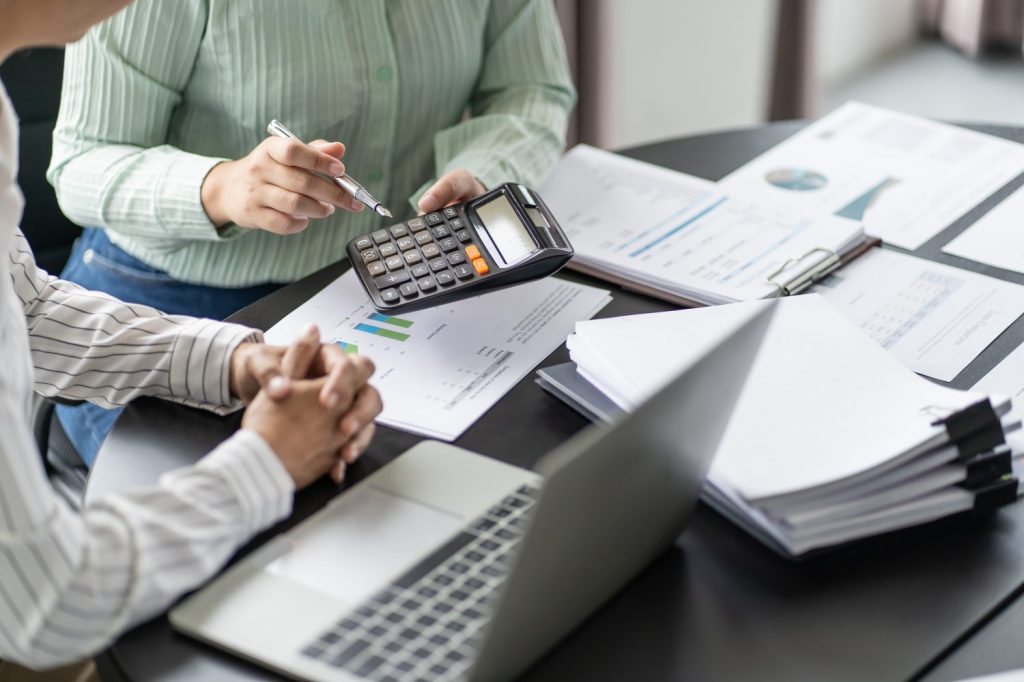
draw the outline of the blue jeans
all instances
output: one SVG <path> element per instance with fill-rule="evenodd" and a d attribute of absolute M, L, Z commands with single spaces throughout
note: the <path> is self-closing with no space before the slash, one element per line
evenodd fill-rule
<path fill-rule="evenodd" d="M 111 242 L 103 230 L 88 227 L 77 241 L 61 277 L 89 289 L 105 292 L 126 302 L 147 305 L 167 313 L 222 319 L 279 288 L 280 284 L 268 284 L 235 289 L 227 289 L 183 283 L 133 257 Z M 57 405 L 56 412 L 62 426 L 87 466 L 91 468 L 101 445 L 122 409 L 106 410 L 90 403 L 77 406 Z"/>

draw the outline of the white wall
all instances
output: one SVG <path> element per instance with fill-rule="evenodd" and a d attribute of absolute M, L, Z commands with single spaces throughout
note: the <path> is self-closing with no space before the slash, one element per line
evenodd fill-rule
<path fill-rule="evenodd" d="M 763 123 L 769 103 L 778 0 L 583 0 L 577 5 L 588 34 L 585 50 L 597 63 L 581 65 L 583 73 L 597 74 L 596 81 L 584 83 L 589 97 L 581 103 L 581 118 L 594 124 L 586 127 L 587 137 L 602 147 L 618 148 L 690 134 Z M 817 0 L 816 55 L 819 87 L 824 94 L 914 42 L 917 36 L 915 13 L 916 0 Z"/>
<path fill-rule="evenodd" d="M 598 61 L 586 70 L 600 75 L 596 83 L 589 83 L 591 96 L 584 105 L 599 108 L 598 125 L 591 131 L 600 147 L 616 148 L 710 130 L 752 125 L 763 121 L 768 107 L 777 3 L 771 0 L 584 0 L 578 11 L 592 14 L 586 18 L 598 43 L 588 50 Z"/>
<path fill-rule="evenodd" d="M 822 87 L 829 90 L 877 64 L 887 56 L 913 43 L 917 37 L 916 0 L 818 0 L 817 24 L 819 72 Z"/>

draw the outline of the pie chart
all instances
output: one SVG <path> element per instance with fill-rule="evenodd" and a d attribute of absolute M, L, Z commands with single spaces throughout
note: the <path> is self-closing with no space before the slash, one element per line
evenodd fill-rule
<path fill-rule="evenodd" d="M 816 171 L 798 168 L 783 168 L 770 171 L 765 175 L 765 180 L 772 185 L 782 189 L 793 191 L 811 191 L 823 188 L 828 182 L 827 177 Z"/>

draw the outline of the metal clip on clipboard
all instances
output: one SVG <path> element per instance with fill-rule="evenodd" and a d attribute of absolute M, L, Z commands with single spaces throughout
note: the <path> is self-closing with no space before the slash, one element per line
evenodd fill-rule
<path fill-rule="evenodd" d="M 842 260 L 834 251 L 819 247 L 810 250 L 801 256 L 788 259 L 777 269 L 765 278 L 765 283 L 777 287 L 780 296 L 786 296 L 798 294 L 813 284 L 834 271 L 842 264 Z M 810 258 L 816 254 L 822 254 L 822 258 L 806 269 L 798 272 L 795 276 L 783 282 L 777 281 L 777 278 L 788 270 Z"/>

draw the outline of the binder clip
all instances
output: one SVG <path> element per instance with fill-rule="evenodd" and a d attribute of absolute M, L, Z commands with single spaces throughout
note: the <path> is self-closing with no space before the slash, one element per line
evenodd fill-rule
<path fill-rule="evenodd" d="M 1010 448 L 1006 446 L 1001 446 L 995 450 L 970 457 L 965 462 L 965 479 L 957 486 L 973 491 L 1003 479 L 1006 475 L 1012 475 L 1012 454 Z"/>
<path fill-rule="evenodd" d="M 764 279 L 765 283 L 777 288 L 780 296 L 795 295 L 803 291 L 819 280 L 836 270 L 842 263 L 840 258 L 833 250 L 819 247 L 810 250 L 801 256 L 788 259 Z M 821 254 L 821 258 L 806 269 L 798 272 L 791 278 L 782 282 L 778 281 L 779 276 L 815 255 Z"/>
<path fill-rule="evenodd" d="M 946 429 L 950 443 L 956 445 L 961 461 L 970 456 L 991 450 L 1004 443 L 1005 439 L 1001 421 L 989 400 L 985 399 L 931 422 L 932 426 L 942 426 Z"/>
<path fill-rule="evenodd" d="M 1011 475 L 1005 475 L 997 481 L 973 490 L 975 496 L 973 510 L 978 511 L 988 511 L 1017 502 L 1018 495 L 1019 480 Z"/>

